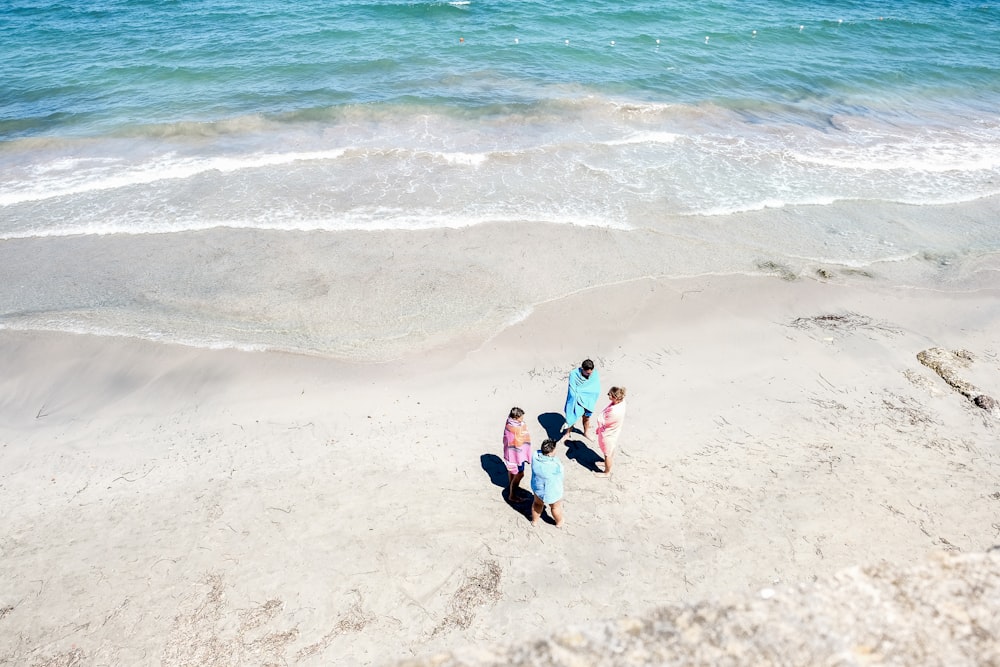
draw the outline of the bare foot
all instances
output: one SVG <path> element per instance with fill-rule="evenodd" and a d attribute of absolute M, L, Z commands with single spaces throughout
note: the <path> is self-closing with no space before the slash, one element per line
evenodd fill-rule
<path fill-rule="evenodd" d="M 610 478 L 611 474 L 612 473 L 604 472 L 595 472 L 593 473 L 595 477 L 604 478 Z"/>

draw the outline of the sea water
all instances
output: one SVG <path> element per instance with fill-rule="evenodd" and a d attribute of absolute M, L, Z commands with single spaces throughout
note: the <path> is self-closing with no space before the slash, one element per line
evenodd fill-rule
<path fill-rule="evenodd" d="M 300 285 L 277 291 L 278 276 L 236 263 L 211 263 L 263 235 L 294 263 L 287 241 L 310 233 L 311 244 L 334 248 L 345 234 L 362 234 L 376 247 L 387 233 L 471 229 L 485 225 L 547 225 L 683 238 L 673 262 L 656 268 L 658 274 L 753 271 L 755 256 L 782 262 L 809 261 L 867 269 L 889 262 L 973 263 L 1000 250 L 1000 6 L 990 2 L 910 0 L 881 5 L 860 2 L 583 0 L 328 1 L 154 0 L 5 0 L 0 10 L 0 326 L 133 335 L 198 344 L 343 352 L 330 337 L 311 336 L 308 314 L 273 323 L 274 293 L 293 300 Z M 273 296 L 243 307 L 237 321 L 212 315 L 227 305 L 211 295 L 229 270 Z M 164 307 L 157 294 L 180 288 L 191 294 Z M 122 258 L 148 267 L 147 276 L 135 267 L 114 268 Z M 405 334 L 372 330 L 359 341 Z M 218 253 L 205 255 L 206 232 Z M 66 264 L 83 251 L 90 261 Z"/>

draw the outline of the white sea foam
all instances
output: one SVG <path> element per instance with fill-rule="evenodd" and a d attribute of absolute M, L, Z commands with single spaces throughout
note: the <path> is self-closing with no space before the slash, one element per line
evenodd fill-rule
<path fill-rule="evenodd" d="M 772 209 L 780 209 L 795 206 L 829 206 L 844 202 L 859 201 L 856 197 L 814 196 L 795 199 L 773 199 L 750 201 L 746 203 L 704 208 L 694 208 L 683 215 L 710 217 L 719 217 Z M 1000 185 L 995 190 L 987 191 L 977 194 L 964 193 L 944 194 L 937 196 L 894 196 L 878 199 L 872 198 L 867 201 L 915 206 L 942 206 L 960 204 L 989 199 L 1000 195 Z"/>
<path fill-rule="evenodd" d="M 899 144 L 887 143 L 861 147 L 856 146 L 822 149 L 812 153 L 790 151 L 790 156 L 799 162 L 834 168 L 870 171 L 886 171 L 901 170 L 938 173 L 957 171 L 980 171 L 1000 169 L 1000 145 L 965 142 L 949 143 L 916 142 Z"/>
<path fill-rule="evenodd" d="M 489 159 L 490 155 L 487 153 L 437 153 L 445 162 L 451 164 L 471 166 L 477 167 L 481 165 Z"/>
<path fill-rule="evenodd" d="M 670 144 L 683 137 L 681 135 L 669 132 L 662 132 L 648 131 L 634 134 L 620 139 L 610 140 L 602 142 L 606 145 L 610 146 L 651 143 Z"/>
<path fill-rule="evenodd" d="M 616 102 L 612 101 L 611 105 L 614 110 L 626 115 L 636 114 L 640 115 L 649 114 L 660 114 L 690 107 L 673 103 L 635 102 L 630 101 L 626 102 Z M 602 107 L 609 102 L 600 98 L 594 98 L 594 101 L 599 102 Z"/>
<path fill-rule="evenodd" d="M 213 229 L 248 229 L 266 231 L 305 232 L 383 231 L 404 230 L 458 229 L 487 224 L 527 222 L 585 227 L 598 227 L 625 230 L 632 229 L 629 225 L 611 219 L 568 213 L 551 212 L 528 216 L 470 215 L 449 215 L 433 213 L 418 213 L 380 207 L 351 213 L 340 217 L 308 220 L 292 215 L 281 220 L 272 214 L 266 219 L 238 222 L 214 219 L 180 220 L 165 221 L 158 219 L 149 219 L 143 222 L 118 220 L 72 225 L 58 225 L 47 228 L 13 231 L 0 235 L 0 240 L 81 236 L 93 236 L 191 233 Z"/>
<path fill-rule="evenodd" d="M 324 151 L 250 155 L 238 157 L 226 157 L 188 158 L 169 153 L 147 163 L 121 168 L 121 160 L 109 160 L 101 163 L 113 163 L 117 166 L 113 171 L 100 168 L 84 169 L 73 169 L 82 161 L 69 159 L 62 159 L 46 165 L 33 167 L 39 173 L 62 171 L 58 176 L 46 179 L 33 179 L 14 185 L 7 185 L 8 190 L 0 193 L 0 207 L 26 202 L 42 200 L 139 185 L 146 185 L 165 180 L 188 178 L 211 171 L 230 173 L 241 170 L 283 165 L 302 161 L 335 159 L 343 155 L 347 149 L 334 149 Z"/>
<path fill-rule="evenodd" d="M 93 166 L 103 166 L 122 162 L 121 158 L 99 157 L 93 157 L 91 158 L 64 158 L 55 160 L 49 163 L 45 163 L 31 166 L 28 171 L 35 176 L 40 176 L 55 172 L 67 172 Z"/>
<path fill-rule="evenodd" d="M 883 122 L 840 123 L 834 132 L 788 121 L 754 122 L 712 105 L 631 104 L 581 96 L 553 102 L 558 113 L 490 114 L 486 117 L 423 116 L 380 114 L 325 128 L 297 125 L 278 134 L 231 137 L 219 142 L 140 142 L 123 150 L 121 141 L 77 143 L 27 158 L 39 162 L 18 167 L 19 153 L 7 152 L 0 206 L 8 207 L 0 224 L 0 239 L 45 236 L 176 233 L 222 227 L 300 231 L 456 228 L 495 222 L 528 221 L 625 229 L 650 226 L 670 215 L 715 217 L 792 206 L 826 206 L 849 199 L 927 205 L 966 202 L 1000 193 L 1000 141 L 994 128 L 942 131 L 893 129 Z M 76 150 L 108 155 L 92 157 L 65 155 Z M 177 147 L 174 151 L 151 156 L 165 145 Z M 316 150 L 283 150 L 304 144 Z"/>
<path fill-rule="evenodd" d="M 288 349 L 255 343 L 241 343 L 229 340 L 211 339 L 198 340 L 193 338 L 177 337 L 155 330 L 138 329 L 133 331 L 124 329 L 84 325 L 80 323 L 63 320 L 45 319 L 33 319 L 20 321 L 0 321 L 0 330 L 19 331 L 35 331 L 139 340 L 177 345 L 194 348 L 213 350 L 235 350 L 251 352 L 276 351 Z"/>
<path fill-rule="evenodd" d="M 819 256 L 804 256 L 793 254 L 786 254 L 787 257 L 807 262 L 856 269 L 868 268 L 875 264 L 886 263 L 898 263 L 907 261 L 917 257 L 920 253 L 912 252 L 899 254 L 853 260 L 841 258 L 831 258 Z"/>
<path fill-rule="evenodd" d="M 780 209 L 789 206 L 828 206 L 840 201 L 834 197 L 807 197 L 800 200 L 789 201 L 775 198 L 762 200 L 749 201 L 744 204 L 736 204 L 692 210 L 688 215 L 709 217 L 724 216 L 770 209 Z"/>

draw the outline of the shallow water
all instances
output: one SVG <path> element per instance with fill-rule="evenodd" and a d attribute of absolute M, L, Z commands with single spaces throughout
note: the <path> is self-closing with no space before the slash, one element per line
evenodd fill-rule
<path fill-rule="evenodd" d="M 608 280 L 706 273 L 756 273 L 777 265 L 802 274 L 823 266 L 851 268 L 892 284 L 960 288 L 992 286 L 1000 238 L 1000 8 L 978 3 L 897 2 L 889 13 L 860 3 L 751 3 L 331 2 L 29 2 L 15 0 L 0 11 L 5 57 L 0 63 L 0 256 L 0 326 L 114 333 L 211 346 L 267 347 L 375 358 L 400 341 L 430 341 L 495 328 L 537 302 Z M 542 267 L 512 271 L 505 253 L 476 245 L 524 236 L 533 229 L 538 243 L 599 252 L 593 264 L 558 266 L 558 253 L 534 245 L 522 260 Z M 387 264 L 381 250 L 429 246 L 441 251 L 416 253 L 402 265 Z M 530 279 L 506 304 L 495 287 Z"/>

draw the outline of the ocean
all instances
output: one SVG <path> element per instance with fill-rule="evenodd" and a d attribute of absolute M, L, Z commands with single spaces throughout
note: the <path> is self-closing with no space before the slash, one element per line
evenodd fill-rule
<path fill-rule="evenodd" d="M 201 346 L 271 349 L 378 360 L 471 332 L 494 331 L 548 299 L 607 280 L 707 274 L 754 274 L 778 265 L 796 272 L 838 266 L 897 285 L 969 288 L 1000 285 L 995 259 L 1000 253 L 1000 6 L 988 2 L 908 0 L 885 4 L 759 0 L 746 2 L 463 0 L 453 2 L 214 0 L 3 0 L 0 17 L 0 328 L 129 336 Z M 662 252 L 569 273 L 532 271 L 532 285 L 513 290 L 496 252 L 445 271 L 453 280 L 433 282 L 434 262 L 460 263 L 463 244 L 477 243 L 487 227 L 524 235 L 543 228 L 547 241 L 612 238 L 639 248 L 662 242 Z M 378 249 L 443 245 L 460 254 L 412 253 L 400 263 Z"/>

